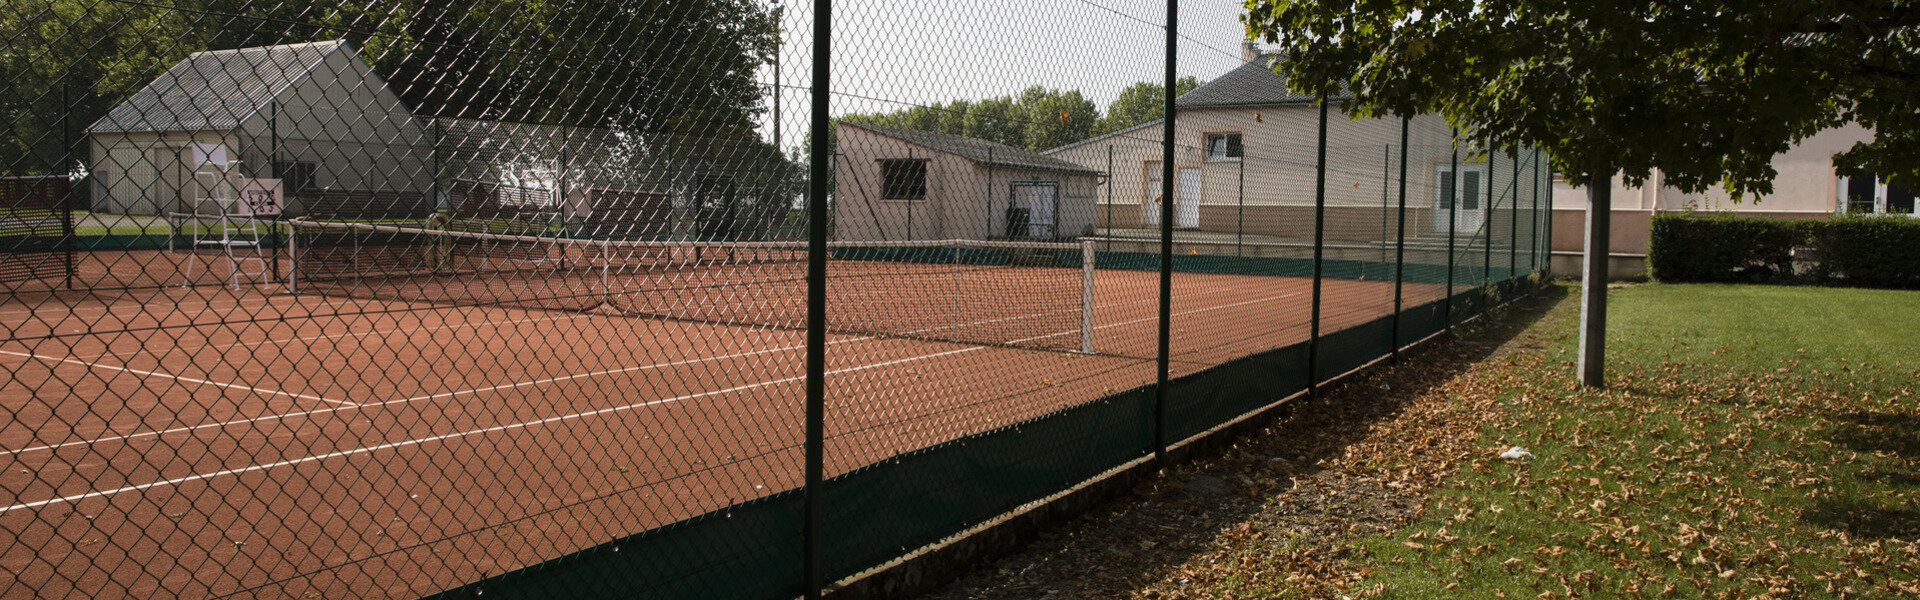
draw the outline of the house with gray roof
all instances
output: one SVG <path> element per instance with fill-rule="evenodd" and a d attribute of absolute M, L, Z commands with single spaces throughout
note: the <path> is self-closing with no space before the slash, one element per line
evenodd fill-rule
<path fill-rule="evenodd" d="M 291 212 L 374 214 L 422 214 L 434 210 L 431 141 L 426 128 L 347 41 L 326 41 L 192 53 L 87 128 L 94 211 L 121 214 L 207 211 L 206 200 L 219 178 L 254 180 L 280 189 Z"/>
<path fill-rule="evenodd" d="M 1273 71 L 1273 57 L 1246 43 L 1239 66 L 1176 98 L 1174 226 L 1188 239 L 1208 239 L 1208 235 L 1245 232 L 1282 241 L 1311 239 L 1319 128 L 1317 99 L 1292 92 L 1285 77 Z M 1379 240 L 1398 191 L 1382 189 L 1386 182 L 1397 179 L 1398 150 L 1380 142 L 1400 139 L 1400 119 L 1351 119 L 1335 113 L 1328 122 L 1328 239 L 1368 242 Z M 1098 191 L 1096 215 L 1104 236 L 1157 235 L 1162 184 L 1162 122 L 1155 121 L 1041 152 L 1049 156 L 1111 173 Z M 1438 115 L 1424 115 L 1409 122 L 1408 231 L 1413 234 L 1444 234 L 1448 227 L 1474 232 L 1485 226 L 1484 193 L 1485 165 L 1469 155 L 1461 158 L 1459 186 L 1441 185 L 1453 169 L 1450 128 Z M 1448 215 L 1454 203 L 1443 197 L 1446 189 L 1458 189 L 1460 210 Z M 1510 162 L 1498 167 L 1501 182 L 1511 178 Z"/>
<path fill-rule="evenodd" d="M 1070 239 L 1089 234 L 1095 226 L 1095 188 L 1103 174 L 1099 169 L 985 140 L 956 135 L 840 121 L 835 128 L 835 237 L 846 241 L 973 239 Z"/>

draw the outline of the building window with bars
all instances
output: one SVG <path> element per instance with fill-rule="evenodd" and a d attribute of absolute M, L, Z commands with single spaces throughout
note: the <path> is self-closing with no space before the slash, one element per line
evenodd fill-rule
<path fill-rule="evenodd" d="M 1205 135 L 1205 158 L 1209 161 L 1240 161 L 1243 155 L 1242 133 L 1211 133 Z"/>
<path fill-rule="evenodd" d="M 883 183 L 882 200 L 925 200 L 927 191 L 927 175 L 928 161 L 924 159 L 888 159 L 880 161 Z"/>

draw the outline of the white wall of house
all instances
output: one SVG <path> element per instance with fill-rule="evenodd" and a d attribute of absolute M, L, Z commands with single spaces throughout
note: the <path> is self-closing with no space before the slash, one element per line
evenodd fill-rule
<path fill-rule="evenodd" d="M 1689 193 L 1664 184 L 1661 174 L 1657 170 L 1648 181 L 1638 186 L 1628 185 L 1623 178 L 1616 176 L 1613 181 L 1613 205 L 1616 210 L 1675 211 L 1690 210 L 1718 210 L 1775 215 L 1822 215 L 1835 213 L 1838 178 L 1833 169 L 1832 156 L 1859 143 L 1873 140 L 1873 132 L 1857 124 L 1817 133 L 1774 157 L 1771 163 L 1777 172 L 1772 193 L 1735 200 L 1726 190 L 1718 188 L 1698 193 Z M 1584 210 L 1586 205 L 1586 189 L 1556 181 L 1554 199 L 1555 210 Z"/>
<path fill-rule="evenodd" d="M 1005 238 L 1007 231 L 1006 209 L 1016 183 L 1057 183 L 1055 230 L 1060 238 L 1084 236 L 1093 227 L 1095 179 L 1091 174 L 985 167 L 964 157 L 939 151 L 855 127 L 838 127 L 835 163 L 835 239 L 845 241 L 971 239 Z M 881 160 L 927 160 L 926 196 L 921 199 L 884 198 Z"/>
<path fill-rule="evenodd" d="M 1182 110 L 1176 121 L 1176 178 L 1183 172 L 1197 173 L 1198 194 L 1182 194 L 1176 183 L 1176 196 L 1199 199 L 1198 207 L 1177 206 L 1175 227 L 1220 232 L 1238 231 L 1289 238 L 1311 236 L 1311 210 L 1315 202 L 1318 155 L 1318 108 L 1312 105 L 1292 104 Z M 1401 126 L 1400 119 L 1352 119 L 1336 114 L 1328 117 L 1326 194 L 1330 240 L 1377 240 L 1383 236 L 1381 223 L 1397 211 Z M 1120 228 L 1147 227 L 1157 222 L 1157 206 L 1151 202 L 1160 194 L 1161 126 L 1157 124 L 1050 151 L 1049 155 L 1100 170 L 1112 169 L 1110 180 L 1097 191 L 1101 221 Z M 1437 211 L 1443 174 L 1451 171 L 1455 160 L 1450 127 L 1437 115 L 1423 115 L 1408 122 L 1407 197 L 1409 235 L 1444 235 L 1451 215 Z M 1544 181 L 1534 177 L 1533 156 L 1521 157 L 1521 190 L 1515 190 L 1516 161 L 1504 156 L 1495 161 L 1492 180 L 1498 206 L 1510 209 L 1516 195 L 1529 208 L 1545 191 Z M 1473 207 L 1486 206 L 1487 159 L 1464 153 L 1458 158 L 1462 172 L 1477 172 Z M 1209 157 L 1204 146 L 1209 134 L 1241 134 L 1243 157 Z M 1475 231 L 1490 225 L 1483 207 L 1478 216 L 1462 214 L 1454 228 Z"/>
<path fill-rule="evenodd" d="M 1620 176 L 1612 178 L 1611 274 L 1619 279 L 1645 276 L 1644 256 L 1648 250 L 1651 218 L 1655 213 L 1694 210 L 1729 211 L 1740 215 L 1776 218 L 1820 218 L 1836 213 L 1840 178 L 1835 173 L 1831 157 L 1859 142 L 1872 141 L 1873 132 L 1856 124 L 1817 133 L 1774 157 L 1771 163 L 1777 172 L 1772 193 L 1736 200 L 1726 190 L 1717 188 L 1693 194 L 1665 184 L 1658 170 L 1642 185 L 1630 185 Z M 1553 186 L 1555 272 L 1562 275 L 1578 274 L 1583 247 L 1587 190 L 1556 179 Z"/>

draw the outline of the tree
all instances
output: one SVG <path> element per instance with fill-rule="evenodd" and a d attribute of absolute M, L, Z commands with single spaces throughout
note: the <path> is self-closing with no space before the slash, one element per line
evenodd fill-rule
<path fill-rule="evenodd" d="M 1109 106 L 1105 116 L 1096 129 L 1097 134 L 1110 133 L 1163 118 L 1164 86 L 1155 82 L 1139 82 L 1125 88 Z M 1202 82 L 1192 75 L 1175 80 L 1176 97 L 1200 86 Z"/>
<path fill-rule="evenodd" d="M 977 138 L 1037 152 L 1089 137 L 1094 134 L 1100 115 L 1097 106 L 1076 90 L 1056 90 L 1033 85 L 1016 97 L 1004 96 L 975 101 L 965 100 L 914 106 L 888 113 L 855 113 L 839 117 L 843 121 L 929 131 Z"/>
<path fill-rule="evenodd" d="M 695 136 L 728 140 L 757 139 L 754 123 L 764 109 L 755 71 L 774 56 L 779 27 L 766 7 L 752 0 L 475 0 L 453 3 L 407 0 L 373 3 L 336 0 L 261 2 L 254 0 L 180 0 L 167 7 L 83 0 L 22 0 L 21 8 L 0 13 L 0 42 L 22 50 L 0 58 L 0 121 L 14 126 L 9 135 L 0 135 L 0 168 L 8 172 L 45 172 L 59 163 L 59 122 L 80 131 L 191 52 L 343 38 L 353 43 L 417 114 L 619 129 L 651 136 Z M 59 101 L 63 86 L 71 96 L 64 107 Z"/>
<path fill-rule="evenodd" d="M 1437 0 L 1397 3 L 1356 0 L 1248 0 L 1247 31 L 1277 45 L 1284 58 L 1276 66 L 1299 92 L 1311 93 L 1351 92 L 1350 111 L 1362 116 L 1440 113 L 1474 140 L 1487 140 L 1491 150 L 1529 145 L 1545 149 L 1569 182 L 1590 189 L 1587 308 L 1604 315 L 1604 280 L 1594 278 L 1596 255 L 1604 256 L 1607 183 L 1616 172 L 1637 185 L 1658 168 L 1665 184 L 1696 192 L 1718 184 L 1739 195 L 1771 192 L 1771 157 L 1815 132 L 1851 122 L 1874 128 L 1878 137 L 1834 157 L 1842 174 L 1876 173 L 1910 185 L 1920 180 L 1920 11 L 1907 0 L 1764 0 L 1681 2 L 1634 0 Z M 1582 382 L 1598 386 L 1602 327 L 1583 329 Z"/>
<path fill-rule="evenodd" d="M 961 134 L 976 138 L 995 142 L 1018 148 L 1027 147 L 1023 111 L 1012 98 L 1003 96 L 981 100 L 974 103 L 965 120 L 965 129 Z"/>
<path fill-rule="evenodd" d="M 1023 91 L 1019 98 L 1019 105 L 1025 117 L 1026 148 L 1036 152 L 1046 150 L 1091 137 L 1100 118 L 1098 107 L 1076 90 L 1055 90 L 1039 86 L 1032 86 Z"/>

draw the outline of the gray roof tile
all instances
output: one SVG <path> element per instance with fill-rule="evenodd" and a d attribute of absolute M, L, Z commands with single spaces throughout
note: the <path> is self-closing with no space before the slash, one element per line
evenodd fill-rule
<path fill-rule="evenodd" d="M 1263 105 L 1312 103 L 1315 98 L 1289 90 L 1287 79 L 1271 70 L 1275 55 L 1262 55 L 1197 88 L 1189 91 L 1176 99 L 1176 108 L 1183 109 Z M 1347 95 L 1341 94 L 1330 99 L 1345 99 Z"/>
<path fill-rule="evenodd" d="M 842 121 L 840 125 L 862 129 L 873 133 L 919 145 L 933 150 L 960 156 L 984 166 L 1070 173 L 1096 174 L 1100 172 L 1081 165 L 1058 159 L 1041 155 L 995 142 L 957 135 Z"/>
<path fill-rule="evenodd" d="M 189 56 L 111 110 L 107 115 L 88 128 L 89 133 L 118 132 L 215 131 L 232 129 L 263 110 L 277 94 L 308 73 L 328 55 L 344 45 L 340 40 L 319 42 L 198 52 Z"/>

